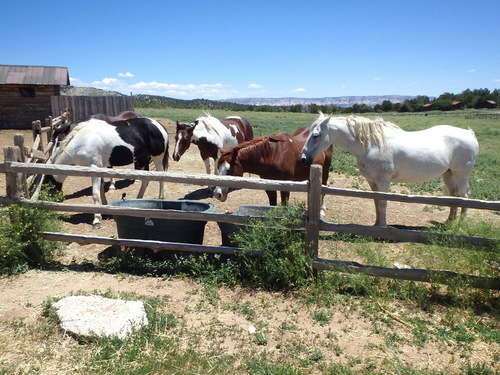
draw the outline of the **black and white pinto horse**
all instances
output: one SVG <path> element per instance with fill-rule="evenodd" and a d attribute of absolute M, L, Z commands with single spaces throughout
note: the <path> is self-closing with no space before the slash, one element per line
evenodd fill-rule
<path fill-rule="evenodd" d="M 79 122 L 59 145 L 54 155 L 53 164 L 74 165 L 97 167 L 101 168 L 113 166 L 124 166 L 134 163 L 135 169 L 149 170 L 150 159 L 154 162 L 157 171 L 168 170 L 168 135 L 163 126 L 156 121 L 148 118 L 133 118 L 114 122 L 111 124 L 104 120 L 96 118 L 89 118 Z M 101 177 L 92 177 L 92 196 L 95 204 L 107 204 Z M 62 190 L 62 185 L 66 177 L 61 175 L 47 176 L 47 182 L 52 183 L 58 190 Z M 148 184 L 148 180 L 142 180 L 138 198 L 143 197 Z M 100 228 L 101 214 L 94 214 L 93 228 Z M 160 182 L 160 189 L 159 198 L 164 199 L 163 182 Z"/>
<path fill-rule="evenodd" d="M 143 116 L 135 112 L 131 111 L 121 111 L 117 116 L 112 116 L 105 114 L 101 113 L 93 114 L 84 118 L 63 126 L 55 130 L 52 137 L 56 140 L 56 144 L 64 139 L 71 131 L 75 127 L 81 122 L 86 121 L 91 118 L 103 120 L 107 122 L 112 125 L 115 121 L 125 120 L 133 118 L 138 118 Z M 112 190 L 116 189 L 115 186 L 115 179 L 111 177 L 109 189 Z"/>
<path fill-rule="evenodd" d="M 174 161 L 179 161 L 184 152 L 189 148 L 191 143 L 197 144 L 200 154 L 205 164 L 207 174 L 210 174 L 210 158 L 214 159 L 214 174 L 218 174 L 217 163 L 222 151 L 226 151 L 239 144 L 253 139 L 253 129 L 249 122 L 243 118 L 235 116 L 228 117 L 220 120 L 208 114 L 206 116 L 200 117 L 190 124 L 181 124 L 177 123 L 177 127 L 175 139 L 175 148 L 172 156 Z"/>

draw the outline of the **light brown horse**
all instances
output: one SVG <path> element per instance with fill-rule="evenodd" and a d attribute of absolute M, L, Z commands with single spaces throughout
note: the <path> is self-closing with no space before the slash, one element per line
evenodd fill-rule
<path fill-rule="evenodd" d="M 310 132 L 309 126 L 298 129 L 293 136 L 283 132 L 267 136 L 259 137 L 247 142 L 242 143 L 223 153 L 220 157 L 218 163 L 218 169 L 219 175 L 243 176 L 244 172 L 255 174 L 266 179 L 300 181 L 309 179 L 310 167 L 302 164 L 299 159 L 301 150 Z M 323 169 L 322 182 L 326 186 L 332 157 L 332 147 L 329 147 L 314 160 L 314 164 L 322 165 Z M 216 198 L 223 202 L 227 199 L 229 188 L 217 186 L 214 192 Z M 277 191 L 266 191 L 270 205 L 277 205 Z M 281 202 L 286 203 L 289 198 L 290 192 L 281 190 Z M 324 215 L 324 199 L 321 211 Z"/>

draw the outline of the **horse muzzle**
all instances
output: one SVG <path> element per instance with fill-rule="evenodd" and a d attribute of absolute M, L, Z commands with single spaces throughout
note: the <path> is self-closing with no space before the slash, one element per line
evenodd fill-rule
<path fill-rule="evenodd" d="M 302 153 L 300 157 L 300 160 L 305 167 L 310 166 L 312 164 L 313 160 L 312 158 L 307 156 L 303 153 Z"/>
<path fill-rule="evenodd" d="M 180 159 L 180 155 L 178 153 L 174 153 L 172 156 L 173 160 L 175 161 L 179 161 Z"/>
<path fill-rule="evenodd" d="M 216 187 L 214 191 L 214 197 L 220 201 L 223 202 L 225 202 L 227 198 L 228 194 L 228 188 L 226 187 Z"/>

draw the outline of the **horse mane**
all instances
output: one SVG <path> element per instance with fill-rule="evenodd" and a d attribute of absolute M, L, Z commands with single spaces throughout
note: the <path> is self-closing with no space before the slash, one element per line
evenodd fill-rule
<path fill-rule="evenodd" d="M 347 117 L 335 117 L 338 119 L 345 120 L 347 126 L 352 135 L 358 140 L 364 149 L 368 148 L 373 141 L 380 146 L 386 147 L 386 136 L 385 131 L 388 129 L 396 129 L 401 130 L 400 127 L 390 122 L 385 121 L 381 118 L 371 119 L 359 116 L 351 116 Z M 331 115 L 326 115 L 320 112 L 318 119 L 312 125 L 311 129 L 318 124 L 326 120 L 329 121 L 334 117 Z"/>
<path fill-rule="evenodd" d="M 279 142 L 289 140 L 291 140 L 291 136 L 285 133 L 278 133 L 273 135 L 258 137 L 253 139 L 239 144 L 231 149 L 227 151 L 227 153 L 234 154 L 240 154 L 249 158 L 248 160 L 251 161 L 254 159 L 259 159 L 268 156 L 272 151 L 270 146 L 271 142 Z"/>
<path fill-rule="evenodd" d="M 220 124 L 220 121 L 216 118 L 212 116 L 208 113 L 206 111 L 205 116 L 200 117 L 195 121 L 202 122 L 203 122 L 206 128 L 209 133 L 212 129 L 220 138 L 221 135 L 218 130 L 218 124 Z"/>
<path fill-rule="evenodd" d="M 387 129 L 402 129 L 391 122 L 384 121 L 382 118 L 377 118 L 373 120 L 364 117 L 356 116 L 351 116 L 346 119 L 347 125 L 351 133 L 361 144 L 364 149 L 368 148 L 373 141 L 380 146 L 386 147 L 386 135 L 385 133 Z"/>

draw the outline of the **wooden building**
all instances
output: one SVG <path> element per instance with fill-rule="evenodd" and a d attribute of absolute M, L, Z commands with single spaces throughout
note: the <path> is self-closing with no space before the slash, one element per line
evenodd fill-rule
<path fill-rule="evenodd" d="M 51 97 L 60 95 L 62 85 L 70 85 L 68 69 L 64 67 L 27 66 L 11 65 L 0 65 L 0 129 L 22 129 L 31 128 L 32 121 L 37 120 L 43 120 L 47 117 L 52 115 L 51 106 Z"/>

